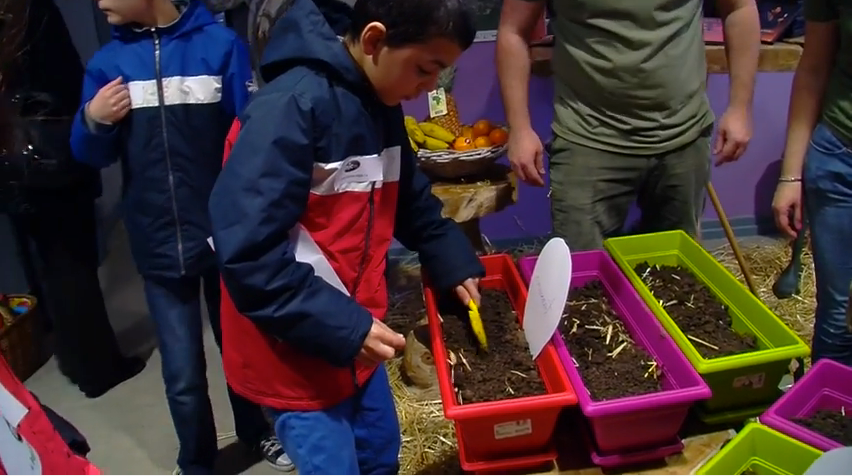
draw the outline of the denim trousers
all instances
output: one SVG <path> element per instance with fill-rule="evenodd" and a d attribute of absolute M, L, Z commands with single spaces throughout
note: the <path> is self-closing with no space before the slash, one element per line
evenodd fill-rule
<path fill-rule="evenodd" d="M 277 409 L 267 409 L 273 422 L 276 434 L 300 475 L 315 475 L 328 474 L 345 475 L 368 474 L 386 475 L 397 474 L 399 470 L 399 454 L 401 443 L 400 430 L 393 397 L 385 367 L 380 366 L 355 395 L 328 409 L 316 411 L 284 411 Z"/>
<path fill-rule="evenodd" d="M 805 211 L 809 221 L 816 282 L 816 296 L 817 302 L 812 350 L 812 361 L 828 358 L 852 367 L 852 335 L 846 321 L 846 315 L 852 278 L 852 197 L 852 150 L 837 137 L 827 126 L 820 123 L 813 132 L 807 153 L 803 173 Z"/>
<path fill-rule="evenodd" d="M 215 340 L 221 352 L 220 302 L 221 294 L 218 270 L 214 268 L 203 276 L 162 279 L 146 278 L 144 287 L 149 311 L 155 325 L 162 362 L 162 371 L 168 405 L 180 445 L 177 463 L 184 474 L 211 474 L 218 449 L 213 412 L 209 396 L 203 340 L 203 318 L 201 308 L 201 294 L 202 290 Z M 233 392 L 229 386 L 228 393 L 233 413 L 237 438 L 247 445 L 254 447 L 271 431 L 261 408 Z"/>

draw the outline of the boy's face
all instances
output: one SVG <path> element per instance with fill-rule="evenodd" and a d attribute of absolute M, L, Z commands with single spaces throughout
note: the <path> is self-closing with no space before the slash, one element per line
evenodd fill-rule
<path fill-rule="evenodd" d="M 384 45 L 385 29 L 381 23 L 372 23 L 365 28 L 361 37 L 361 45 L 367 61 L 362 66 L 382 102 L 392 107 L 405 100 L 413 100 L 421 94 L 435 89 L 438 75 L 442 70 L 455 62 L 462 52 L 461 48 L 450 40 L 437 38 L 424 43 L 413 44 L 395 48 L 390 48 Z"/>
<path fill-rule="evenodd" d="M 97 0 L 98 7 L 106 14 L 107 20 L 111 25 L 120 25 L 133 22 L 136 22 L 145 17 L 149 9 L 151 0 Z"/>

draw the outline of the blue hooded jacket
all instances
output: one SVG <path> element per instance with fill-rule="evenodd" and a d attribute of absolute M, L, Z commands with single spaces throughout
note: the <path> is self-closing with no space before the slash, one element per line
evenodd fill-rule
<path fill-rule="evenodd" d="M 170 25 L 153 29 L 122 26 L 114 28 L 114 40 L 102 48 L 87 64 L 80 107 L 71 133 L 71 144 L 76 160 L 97 167 L 106 167 L 121 158 L 124 178 L 124 220 L 136 266 L 143 276 L 177 277 L 199 275 L 215 266 L 215 260 L 207 241 L 211 232 L 207 205 L 210 192 L 221 169 L 224 140 L 233 119 L 244 107 L 250 94 L 251 72 L 247 49 L 234 32 L 217 22 L 201 1 L 174 2 L 182 10 L 179 19 Z M 131 110 L 115 127 L 88 123 L 84 113 L 85 106 L 102 87 L 119 76 L 130 90 Z"/>

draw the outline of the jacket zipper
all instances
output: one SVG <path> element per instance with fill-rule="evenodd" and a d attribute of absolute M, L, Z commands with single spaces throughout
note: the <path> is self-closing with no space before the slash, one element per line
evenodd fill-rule
<path fill-rule="evenodd" d="M 372 182 L 370 192 L 368 198 L 368 218 L 364 243 L 364 252 L 361 259 L 351 295 L 357 302 L 357 292 L 362 280 L 366 265 L 370 246 L 370 239 L 372 234 L 372 230 L 374 218 L 375 201 L 374 197 L 375 187 L 375 182 Z M 357 373 L 355 364 L 353 362 L 352 369 L 353 383 L 357 391 L 358 388 Z"/>
<path fill-rule="evenodd" d="M 180 223 L 176 198 L 175 183 L 168 144 L 168 140 L 163 80 L 161 72 L 161 49 L 160 38 L 155 28 L 151 29 L 154 39 L 156 76 L 157 84 L 157 89 L 162 127 L 162 134 L 164 143 L 166 160 L 168 171 L 168 179 L 170 190 L 173 216 L 175 223 L 175 229 L 177 241 L 178 254 L 181 276 L 186 274 L 183 252 L 182 236 L 180 230 Z"/>

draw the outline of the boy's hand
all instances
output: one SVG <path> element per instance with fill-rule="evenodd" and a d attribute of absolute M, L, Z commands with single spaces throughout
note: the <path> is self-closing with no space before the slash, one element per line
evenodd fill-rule
<path fill-rule="evenodd" d="M 455 292 L 463 304 L 467 306 L 470 300 L 473 300 L 476 305 L 479 306 L 481 302 L 481 296 L 479 290 L 479 278 L 469 278 L 460 285 L 455 288 Z"/>
<path fill-rule="evenodd" d="M 371 328 L 364 342 L 357 359 L 367 365 L 376 365 L 393 358 L 398 350 L 404 350 L 406 342 L 404 336 L 392 330 L 386 325 L 380 321 L 374 318 Z"/>
<path fill-rule="evenodd" d="M 86 106 L 86 112 L 91 119 L 99 123 L 109 125 L 115 124 L 123 118 L 129 112 L 131 104 L 131 100 L 127 86 L 123 82 L 123 78 L 119 76 L 115 79 L 101 88 L 90 102 Z"/>

